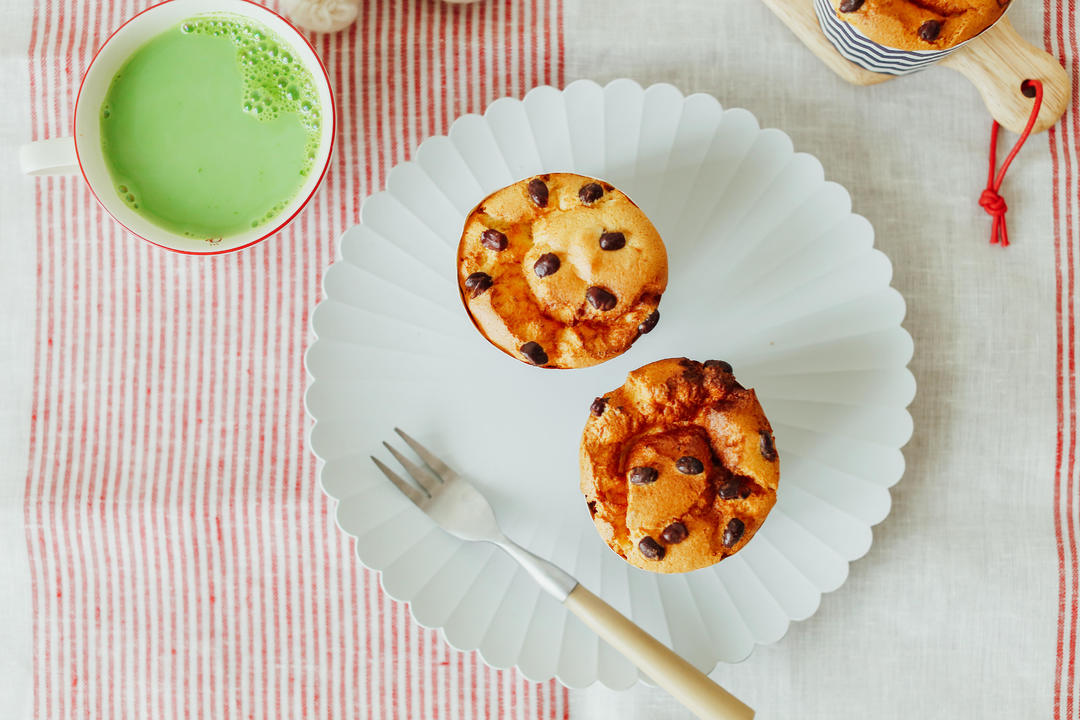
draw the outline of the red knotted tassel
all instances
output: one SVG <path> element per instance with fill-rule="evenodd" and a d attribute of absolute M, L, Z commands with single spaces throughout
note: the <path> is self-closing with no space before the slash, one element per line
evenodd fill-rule
<path fill-rule="evenodd" d="M 1004 247 L 1009 245 L 1007 227 L 1005 217 L 1008 208 L 999 191 L 1007 170 L 1020 149 L 1028 138 L 1039 113 L 1043 97 L 1043 84 L 1038 80 L 1028 80 L 1021 86 L 1026 96 L 1030 89 L 1034 89 L 1034 103 L 1030 117 L 1017 142 L 1005 159 L 995 177 L 996 152 L 998 135 L 1000 127 L 997 121 L 993 122 L 991 135 L 989 157 L 989 172 L 987 186 L 980 195 L 979 204 L 993 219 L 990 244 L 999 244 Z"/>

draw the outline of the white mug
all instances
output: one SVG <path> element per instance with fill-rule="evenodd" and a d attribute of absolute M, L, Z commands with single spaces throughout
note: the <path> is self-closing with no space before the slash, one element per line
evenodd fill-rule
<path fill-rule="evenodd" d="M 329 166 L 336 128 L 336 111 L 329 77 L 319 57 L 303 35 L 278 14 L 249 0 L 167 0 L 143 11 L 118 28 L 97 52 L 82 79 L 75 106 L 73 137 L 44 140 L 21 147 L 20 161 L 23 172 L 29 175 L 81 174 L 100 205 L 118 222 L 133 234 L 161 247 L 181 253 L 204 255 L 225 253 L 248 247 L 278 232 L 296 216 L 316 192 Z M 322 120 L 321 134 L 312 172 L 291 202 L 270 221 L 248 231 L 222 238 L 196 239 L 172 232 L 155 224 L 128 206 L 116 192 L 104 159 L 100 134 L 100 109 L 105 95 L 115 74 L 132 54 L 148 40 L 190 18 L 201 14 L 237 16 L 257 22 L 275 33 L 310 73 L 318 93 Z"/>

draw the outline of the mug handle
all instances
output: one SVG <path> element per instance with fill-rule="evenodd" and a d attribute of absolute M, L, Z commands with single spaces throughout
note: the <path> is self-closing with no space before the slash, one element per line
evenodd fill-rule
<path fill-rule="evenodd" d="M 39 141 L 22 145 L 19 152 L 20 166 L 23 173 L 30 176 L 79 174 L 80 170 L 73 137 L 65 137 Z"/>

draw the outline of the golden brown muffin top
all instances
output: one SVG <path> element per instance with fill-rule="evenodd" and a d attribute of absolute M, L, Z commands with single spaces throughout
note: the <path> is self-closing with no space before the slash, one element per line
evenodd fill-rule
<path fill-rule="evenodd" d="M 950 48 L 974 37 L 995 22 L 1006 11 L 1009 0 L 831 0 L 839 18 L 848 22 L 870 39 L 884 46 L 905 50 L 928 51 Z"/>
<path fill-rule="evenodd" d="M 735 379 L 728 364 L 721 361 L 696 362 L 681 358 L 656 361 L 629 373 L 623 386 L 595 400 L 584 430 L 580 453 L 582 477 L 581 486 L 598 531 L 611 548 L 633 565 L 653 572 L 676 573 L 707 567 L 738 551 L 749 541 L 775 503 L 780 467 L 770 426 L 752 389 L 744 389 Z"/>
<path fill-rule="evenodd" d="M 598 364 L 625 351 L 640 335 L 655 326 L 654 314 L 667 282 L 667 254 L 661 238 L 647 217 L 626 195 L 607 183 L 579 175 L 560 173 L 528 178 L 493 193 L 477 206 L 467 219 L 458 250 L 459 288 L 475 325 L 490 341 L 523 362 L 549 367 L 570 368 Z"/>

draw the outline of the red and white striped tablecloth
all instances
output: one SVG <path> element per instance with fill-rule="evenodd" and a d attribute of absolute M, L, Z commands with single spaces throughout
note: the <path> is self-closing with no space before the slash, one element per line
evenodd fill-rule
<path fill-rule="evenodd" d="M 25 506 L 33 612 L 33 700 L 35 717 L 402 717 L 565 717 L 568 694 L 556 682 L 531 683 L 515 672 L 490 671 L 475 653 L 454 653 L 435 633 L 414 625 L 405 606 L 383 596 L 376 575 L 361 568 L 317 483 L 314 458 L 305 446 L 303 353 L 309 341 L 308 317 L 319 298 L 321 274 L 333 260 L 336 236 L 357 220 L 360 204 L 426 136 L 446 132 L 452 120 L 505 95 L 520 96 L 534 85 L 563 83 L 560 0 L 501 0 L 459 7 L 429 0 L 364 1 L 358 24 L 339 34 L 310 36 L 331 75 L 340 111 L 338 149 L 324 187 L 304 214 L 275 240 L 227 257 L 189 259 L 132 240 L 105 215 L 79 178 L 46 178 L 35 185 L 37 264 L 36 350 Z M 62 0 L 34 4 L 27 48 L 32 139 L 67 135 L 80 76 L 103 39 L 121 22 L 151 3 L 141 0 Z"/>
<path fill-rule="evenodd" d="M 458 7 L 433 0 L 361 0 L 359 23 L 339 34 L 311 36 L 333 79 L 340 121 L 334 165 L 314 203 L 282 234 L 243 252 L 212 258 L 179 257 L 130 238 L 105 216 L 78 178 L 23 179 L 12 171 L 17 143 L 68 134 L 79 77 L 102 39 L 149 0 L 0 0 L 0 168 L 0 258 L 0 574 L 0 644 L 0 699 L 19 718 L 406 718 L 682 717 L 658 690 L 577 691 L 488 668 L 476 654 L 455 652 L 381 592 L 377 576 L 361 568 L 320 490 L 305 436 L 303 353 L 311 339 L 308 322 L 339 233 L 356 221 L 361 203 L 426 136 L 445 132 L 455 117 L 539 84 L 627 76 L 716 94 L 725 105 L 744 105 L 821 159 L 828 176 L 850 188 L 856 210 L 870 218 L 908 304 L 919 392 L 907 472 L 869 556 L 853 565 L 849 581 L 780 643 L 715 674 L 769 717 L 1080 717 L 1080 680 L 1076 669 L 1080 471 L 1077 466 L 1076 272 L 1080 247 L 1080 124 L 1077 20 L 1072 0 L 1025 0 L 1010 11 L 1018 30 L 1062 59 L 1073 78 L 1073 107 L 1056 129 L 1031 139 L 1006 182 L 1011 248 L 988 247 L 989 221 L 974 204 L 984 179 L 988 120 L 972 87 L 940 69 L 872 88 L 849 88 L 834 78 L 756 0 L 488 0 Z"/>
<path fill-rule="evenodd" d="M 1080 572 L 1078 568 L 1078 545 L 1080 541 L 1080 478 L 1076 461 L 1078 450 L 1077 408 L 1080 395 L 1077 388 L 1076 339 L 1077 286 L 1075 281 L 1080 247 L 1080 96 L 1078 81 L 1080 66 L 1080 46 L 1078 42 L 1076 8 L 1072 0 L 1045 0 L 1043 46 L 1063 61 L 1072 78 L 1072 107 L 1060 124 L 1048 132 L 1052 167 L 1052 201 L 1055 274 L 1056 376 L 1057 432 L 1054 450 L 1055 466 L 1052 488 L 1058 571 L 1058 607 L 1056 657 L 1053 693 L 1053 719 L 1080 717 L 1080 679 L 1076 673 L 1078 617 L 1080 602 Z"/>

